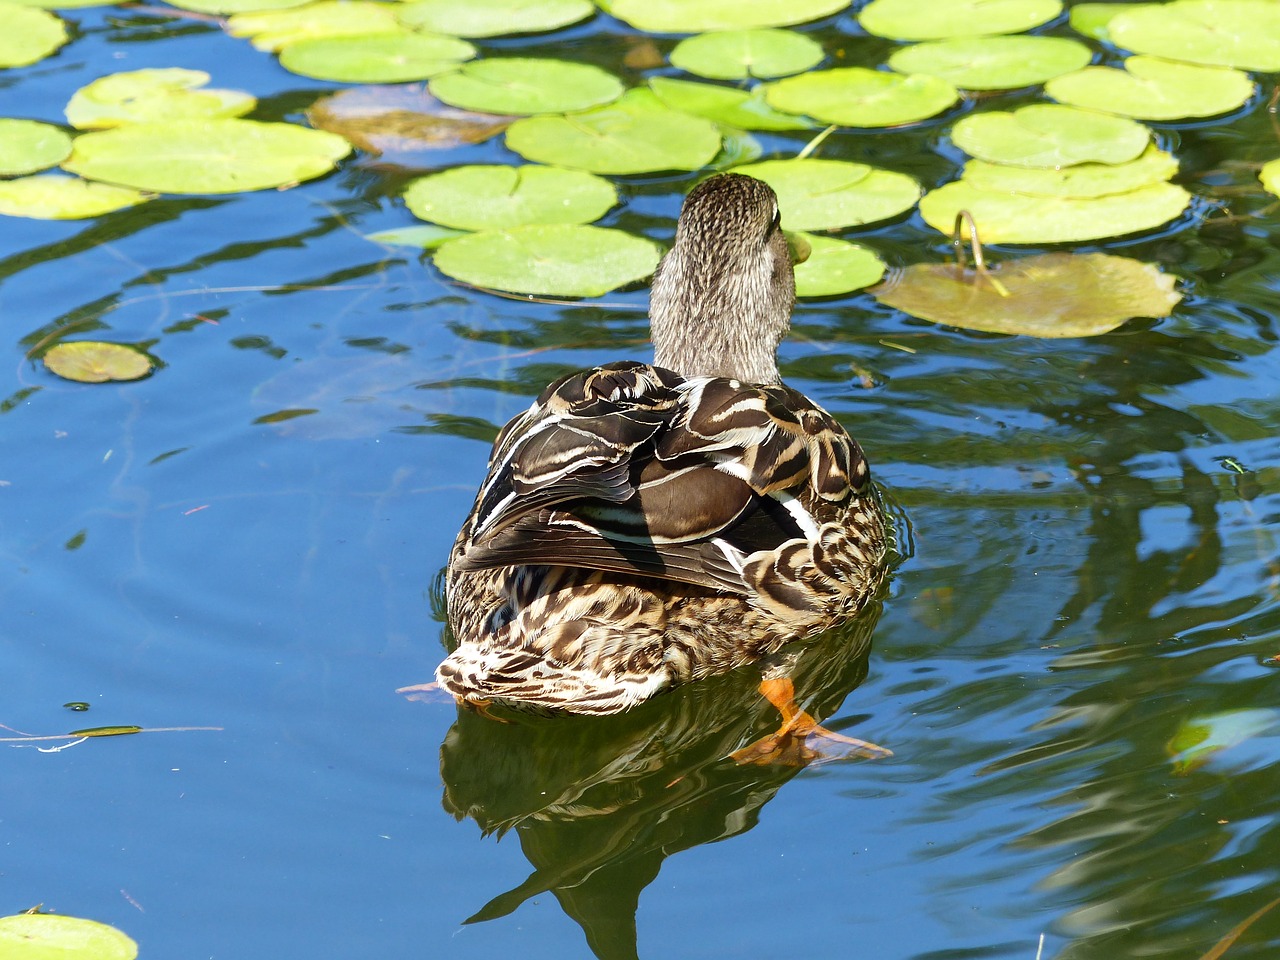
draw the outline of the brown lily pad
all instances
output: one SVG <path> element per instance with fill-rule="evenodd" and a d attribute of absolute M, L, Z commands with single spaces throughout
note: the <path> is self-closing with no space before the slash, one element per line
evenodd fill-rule
<path fill-rule="evenodd" d="M 340 134 L 365 152 L 391 159 L 431 151 L 449 149 L 482 142 L 499 134 L 517 118 L 475 113 L 443 104 L 427 92 L 425 84 L 367 85 L 342 91 L 316 101 L 306 113 L 311 126 Z"/>
<path fill-rule="evenodd" d="M 1162 273 L 1156 265 L 1100 253 L 1080 254 L 1055 253 L 1012 260 L 990 269 L 988 277 L 948 264 L 915 264 L 870 291 L 879 301 L 911 315 L 945 325 L 987 332 L 1058 338 L 1094 336 L 1109 332 L 1133 317 L 1167 317 L 1181 297 L 1174 289 L 1174 276 Z"/>

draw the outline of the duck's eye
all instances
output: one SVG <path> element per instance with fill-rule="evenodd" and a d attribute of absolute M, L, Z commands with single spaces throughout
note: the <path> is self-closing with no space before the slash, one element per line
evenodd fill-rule
<path fill-rule="evenodd" d="M 776 231 L 780 226 L 780 210 L 775 208 L 770 227 L 770 232 Z"/>

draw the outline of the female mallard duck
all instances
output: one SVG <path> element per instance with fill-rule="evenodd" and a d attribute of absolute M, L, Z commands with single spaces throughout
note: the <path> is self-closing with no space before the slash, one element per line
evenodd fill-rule
<path fill-rule="evenodd" d="M 855 613 L 874 591 L 886 567 L 886 524 L 860 447 L 826 411 L 780 381 L 775 351 L 788 330 L 795 297 L 794 276 L 773 190 L 749 176 L 725 174 L 705 180 L 686 197 L 673 244 L 656 271 L 650 300 L 655 363 L 617 362 L 576 373 L 553 383 L 497 436 L 484 484 L 452 550 L 447 576 L 448 613 L 458 645 L 436 671 L 440 686 L 464 704 L 488 702 L 585 714 L 617 713 L 674 685 L 766 658 L 788 643 L 825 629 Z M 775 680 L 768 694 L 789 718 L 804 716 L 790 703 L 788 682 Z"/>

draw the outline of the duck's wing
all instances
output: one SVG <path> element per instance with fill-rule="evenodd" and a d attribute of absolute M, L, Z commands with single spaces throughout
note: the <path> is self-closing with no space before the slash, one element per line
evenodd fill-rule
<path fill-rule="evenodd" d="M 807 504 L 844 501 L 865 482 L 866 469 L 857 446 L 829 415 L 786 386 L 752 387 L 716 377 L 685 381 L 671 372 L 641 364 L 616 364 L 568 377 L 549 388 L 528 413 L 510 424 L 497 441 L 489 475 L 478 498 L 463 553 L 455 561 L 460 570 L 522 564 L 553 564 L 645 575 L 745 594 L 751 589 L 742 576 L 745 557 L 791 541 L 816 539 L 819 525 Z"/>

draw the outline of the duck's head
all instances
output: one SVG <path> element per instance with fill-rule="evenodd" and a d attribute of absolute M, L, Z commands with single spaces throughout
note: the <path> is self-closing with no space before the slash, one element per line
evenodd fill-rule
<path fill-rule="evenodd" d="M 788 330 L 795 297 L 794 275 L 786 241 L 779 226 L 778 202 L 774 191 L 765 183 L 742 174 L 720 174 L 702 182 L 687 196 L 679 218 L 674 245 L 659 264 L 652 284 L 650 316 L 656 364 L 687 376 L 723 376 L 753 383 L 779 382 L 776 349 Z"/>

